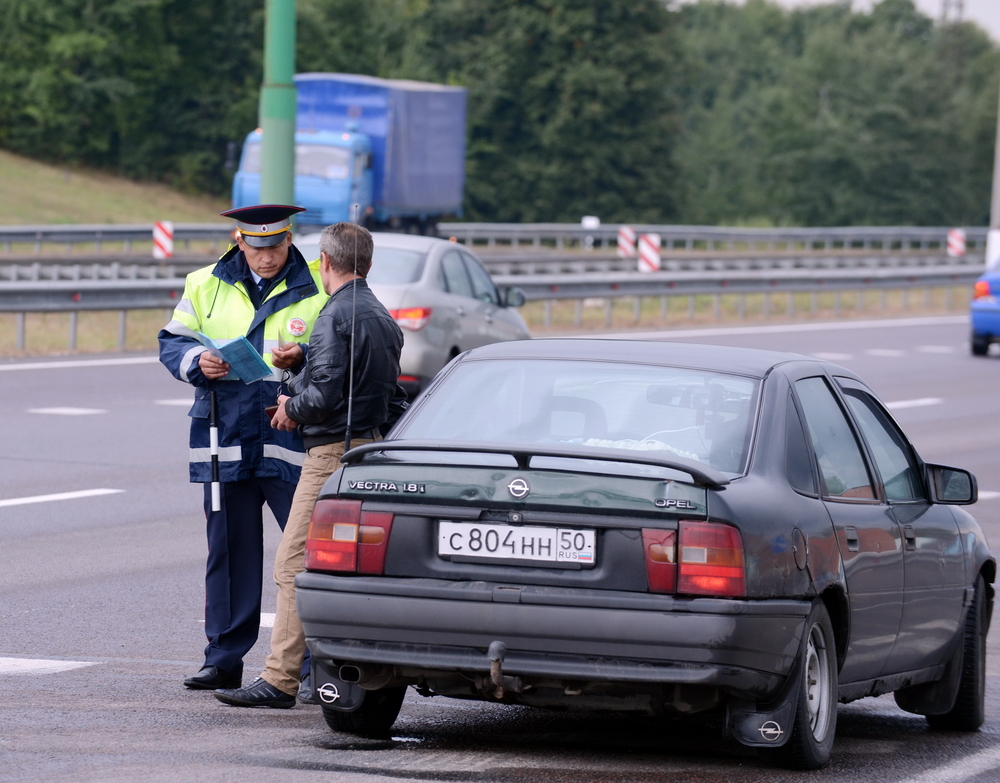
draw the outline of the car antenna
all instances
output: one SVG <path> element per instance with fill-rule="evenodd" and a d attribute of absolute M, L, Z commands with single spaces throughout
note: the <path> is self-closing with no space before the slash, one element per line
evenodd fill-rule
<path fill-rule="evenodd" d="M 355 229 L 354 258 L 354 277 L 352 281 L 352 310 L 350 344 L 350 358 L 349 365 L 347 421 L 345 430 L 344 449 L 345 453 L 351 449 L 351 425 L 353 405 L 353 390 L 355 331 L 356 285 L 357 277 L 357 248 L 358 236 Z M 358 223 L 359 211 L 359 204 L 354 204 L 355 216 L 355 226 L 361 227 Z"/>

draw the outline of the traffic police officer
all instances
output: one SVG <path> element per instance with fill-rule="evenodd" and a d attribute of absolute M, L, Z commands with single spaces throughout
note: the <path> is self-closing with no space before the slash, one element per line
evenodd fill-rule
<path fill-rule="evenodd" d="M 221 213 L 237 221 L 236 243 L 217 263 L 187 275 L 184 293 L 169 323 L 159 332 L 160 360 L 177 379 L 195 386 L 195 400 L 190 412 L 190 481 L 204 483 L 208 546 L 206 585 L 205 631 L 208 639 L 202 670 L 183 681 L 191 689 L 240 687 L 244 657 L 257 640 L 260 620 L 263 548 L 262 506 L 266 502 L 283 530 L 305 454 L 299 433 L 272 429 L 265 408 L 275 403 L 284 371 L 297 369 L 304 361 L 313 322 L 326 301 L 317 261 L 308 263 L 291 241 L 291 217 L 303 207 L 262 204 Z M 272 369 L 272 375 L 258 382 L 243 383 L 225 362 L 199 341 L 199 332 L 222 344 L 244 335 Z M 221 511 L 211 510 L 210 392 L 216 393 L 218 424 L 218 478 L 221 483 Z"/>

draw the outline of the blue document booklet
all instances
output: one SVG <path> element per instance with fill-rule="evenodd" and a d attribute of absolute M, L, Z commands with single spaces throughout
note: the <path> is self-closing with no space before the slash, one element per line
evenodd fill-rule
<path fill-rule="evenodd" d="M 213 354 L 220 357 L 231 366 L 230 374 L 247 384 L 272 376 L 272 370 L 250 342 L 243 336 L 222 344 L 197 331 L 198 338 Z"/>

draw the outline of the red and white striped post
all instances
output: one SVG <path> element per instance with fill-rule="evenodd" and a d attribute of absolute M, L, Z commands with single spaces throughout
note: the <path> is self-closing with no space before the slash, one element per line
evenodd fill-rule
<path fill-rule="evenodd" d="M 172 221 L 159 221 L 154 223 L 153 230 L 153 257 L 156 259 L 168 259 L 173 257 L 173 247 L 174 227 Z"/>
<path fill-rule="evenodd" d="M 963 257 L 966 252 L 966 235 L 964 229 L 959 228 L 949 230 L 947 236 L 947 255 L 950 257 Z"/>
<path fill-rule="evenodd" d="M 620 226 L 617 236 L 617 256 L 623 258 L 630 258 L 635 256 L 636 246 L 636 235 L 634 229 L 628 226 Z"/>
<path fill-rule="evenodd" d="M 639 239 L 639 249 L 638 270 L 641 272 L 652 272 L 659 271 L 661 267 L 660 256 L 659 252 L 661 244 L 661 239 L 659 234 L 642 234 Z"/>

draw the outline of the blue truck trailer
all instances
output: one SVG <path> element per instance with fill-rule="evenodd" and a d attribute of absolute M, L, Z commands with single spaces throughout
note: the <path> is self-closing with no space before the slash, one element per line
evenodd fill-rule
<path fill-rule="evenodd" d="M 359 205 L 358 221 L 372 229 L 391 229 L 432 234 L 441 215 L 460 215 L 464 180 L 466 89 L 408 80 L 389 80 L 353 74 L 308 73 L 295 76 L 297 91 L 295 202 L 307 209 L 298 218 L 298 226 L 321 226 L 355 219 L 353 205 Z M 233 207 L 259 204 L 261 133 L 259 129 L 247 135 L 233 186 Z"/>

